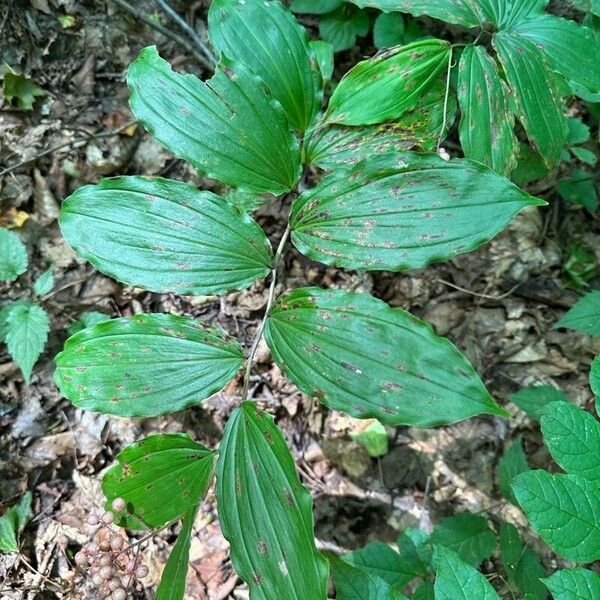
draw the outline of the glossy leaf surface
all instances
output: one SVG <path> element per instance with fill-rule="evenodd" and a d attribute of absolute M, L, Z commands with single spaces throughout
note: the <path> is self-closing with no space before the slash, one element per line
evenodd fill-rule
<path fill-rule="evenodd" d="M 430 326 L 400 309 L 391 309 L 387 304 L 368 295 L 331 289 L 301 288 L 279 297 L 272 309 L 265 328 L 265 336 L 277 366 L 305 393 L 319 399 L 328 406 L 359 418 L 373 417 L 389 425 L 408 424 L 425 427 L 455 422 L 482 413 L 501 415 L 507 414 L 493 400 L 472 367 L 461 353 L 449 341 L 434 334 Z"/>
<path fill-rule="evenodd" d="M 130 318 L 121 318 L 103 322 L 76 334 L 68 339 L 63 350 L 55 359 L 57 367 L 55 378 L 60 390 L 72 403 L 85 409 L 119 416 L 146 417 L 175 412 L 197 404 L 217 392 L 234 377 L 243 361 L 243 351 L 238 342 L 216 327 L 211 327 L 195 319 L 166 314 L 140 314 Z"/>
<path fill-rule="evenodd" d="M 272 258 L 270 245 L 263 231 L 250 216 L 241 213 L 219 196 L 173 180 L 132 176 L 104 179 L 98 184 L 81 187 L 62 204 L 60 224 L 63 235 L 72 247 L 99 270 L 121 282 L 158 292 L 169 291 L 182 294 L 210 295 L 246 288 L 270 271 Z"/>

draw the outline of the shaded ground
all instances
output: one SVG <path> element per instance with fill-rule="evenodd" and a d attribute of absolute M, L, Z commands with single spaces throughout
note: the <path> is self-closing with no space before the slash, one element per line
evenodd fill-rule
<path fill-rule="evenodd" d="M 4 103 L 0 117 L 0 220 L 10 228 L 26 218 L 19 231 L 28 247 L 32 268 L 14 284 L 0 284 L 0 303 L 26 297 L 33 281 L 51 262 L 56 268 L 56 292 L 44 302 L 52 317 L 52 334 L 28 386 L 2 346 L 0 355 L 0 510 L 15 502 L 28 488 L 34 492 L 35 518 L 25 532 L 23 554 L 30 565 L 0 555 L 1 598 L 82 598 L 84 593 L 75 575 L 72 556 L 90 535 L 84 524 L 87 513 L 104 502 L 98 481 L 120 448 L 151 432 L 186 431 L 211 448 L 218 444 L 224 422 L 239 399 L 239 380 L 200 407 L 167 417 L 132 421 L 81 412 L 59 396 L 52 380 L 52 359 L 67 337 L 66 328 L 85 310 L 99 310 L 116 317 L 147 311 L 192 315 L 225 328 L 249 346 L 267 299 L 263 283 L 223 298 L 184 298 L 120 286 L 77 258 L 61 238 L 56 221 L 59 202 L 80 185 L 114 174 L 163 175 L 213 189 L 214 185 L 171 156 L 133 124 L 123 72 L 141 47 L 157 43 L 162 55 L 181 68 L 206 76 L 182 47 L 110 2 L 0 1 L 0 41 L 3 59 L 34 79 L 45 92 L 29 112 Z M 313 284 L 369 292 L 432 323 L 439 334 L 447 336 L 464 351 L 501 404 L 518 388 L 536 383 L 554 384 L 581 406 L 591 405 L 587 376 L 592 357 L 600 348 L 591 338 L 551 328 L 577 295 L 565 288 L 564 265 L 578 247 L 586 247 L 600 261 L 599 221 L 550 197 L 550 207 L 525 211 L 502 235 L 482 249 L 448 263 L 407 274 L 367 274 L 330 269 L 306 259 L 289 247 L 285 257 L 286 272 L 281 288 Z M 317 536 L 324 547 L 352 549 L 374 539 L 393 541 L 399 530 L 409 525 L 427 527 L 446 515 L 467 510 L 524 523 L 518 511 L 501 501 L 494 473 L 498 460 L 511 440 L 521 433 L 533 467 L 550 464 L 536 427 L 518 408 L 512 421 L 484 417 L 436 430 L 397 429 L 389 432 L 393 443 L 389 454 L 377 462 L 349 438 L 361 423 L 300 395 L 272 362 L 266 346 L 258 351 L 259 368 L 251 380 L 250 395 L 275 414 L 298 460 L 301 477 L 314 495 Z M 190 598 L 248 598 L 228 561 L 227 544 L 220 534 L 211 490 L 196 525 L 191 554 Z M 164 530 L 142 546 L 144 561 L 152 567 L 146 588 L 139 596 L 151 598 L 176 532 Z M 258 210 L 256 218 L 273 238 L 282 230 L 287 208 L 278 203 Z M 145 13 L 173 31 L 177 31 L 149 0 L 140 4 Z M 203 17 L 206 2 L 196 2 L 184 13 L 189 22 Z M 64 29 L 56 18 L 69 13 L 74 25 Z M 536 186 L 542 197 L 552 190 L 553 180 Z M 538 544 L 549 567 L 555 559 L 546 548 Z M 339 55 L 341 63 L 354 61 L 352 52 Z M 359 52 L 372 53 L 368 40 Z"/>

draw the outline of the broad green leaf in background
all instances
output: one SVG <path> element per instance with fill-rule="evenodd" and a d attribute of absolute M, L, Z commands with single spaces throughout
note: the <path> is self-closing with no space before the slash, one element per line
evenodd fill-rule
<path fill-rule="evenodd" d="M 85 328 L 90 327 L 105 321 L 110 320 L 110 315 L 96 311 L 88 311 L 81 314 L 78 319 L 69 326 L 68 329 L 69 336 L 71 336 Z"/>
<path fill-rule="evenodd" d="M 54 268 L 50 267 L 45 271 L 38 277 L 34 283 L 33 289 L 34 293 L 38 296 L 43 296 L 49 293 L 53 289 L 54 285 L 54 280 L 53 269 Z"/>
<path fill-rule="evenodd" d="M 253 192 L 285 193 L 293 187 L 300 174 L 300 165 L 298 143 L 290 132 L 287 118 L 280 104 L 274 101 L 265 84 L 244 65 L 222 58 L 214 76 L 204 83 L 192 74 L 182 75 L 175 73 L 169 64 L 160 57 L 155 46 L 142 49 L 137 59 L 129 67 L 127 81 L 131 92 L 130 105 L 135 116 L 155 139 L 175 155 L 189 162 L 200 171 L 233 187 Z"/>
<path fill-rule="evenodd" d="M 243 350 L 237 341 L 218 328 L 207 325 L 196 319 L 166 314 L 140 314 L 130 318 L 120 318 L 100 323 L 76 334 L 68 339 L 63 350 L 55 359 L 56 364 L 55 379 L 63 395 L 76 405 L 89 410 L 121 416 L 146 417 L 175 412 L 197 404 L 217 392 L 234 377 L 243 361 Z"/>
<path fill-rule="evenodd" d="M 592 166 L 596 165 L 598 159 L 595 153 L 591 151 L 586 148 L 577 146 L 569 148 L 574 157 L 581 162 L 585 163 Z M 589 180 L 593 179 L 593 175 L 587 172 L 587 179 Z M 597 194 L 593 194 L 596 199 L 594 204 L 597 205 Z"/>
<path fill-rule="evenodd" d="M 416 589 L 412 596 L 412 600 L 435 600 L 434 584 L 428 581 L 426 581 L 419 585 Z"/>
<path fill-rule="evenodd" d="M 568 135 L 567 142 L 570 144 L 579 144 L 587 142 L 590 138 L 590 127 L 583 122 L 580 118 L 572 117 L 567 118 L 568 130 Z"/>
<path fill-rule="evenodd" d="M 496 536 L 490 528 L 486 519 L 482 516 L 471 514 L 459 514 L 444 519 L 435 526 L 430 538 L 431 543 L 435 545 L 441 545 L 454 551 L 465 562 L 476 567 L 492 555 L 496 546 Z"/>
<path fill-rule="evenodd" d="M 568 130 L 558 86 L 558 79 L 547 66 L 545 55 L 529 40 L 508 32 L 499 32 L 494 36 L 493 43 L 502 64 L 509 84 L 513 91 L 519 118 L 529 138 L 547 164 L 551 168 L 557 164 L 566 141 Z"/>
<path fill-rule="evenodd" d="M 572 204 L 584 206 L 591 215 L 594 215 L 598 207 L 598 195 L 594 181 L 594 175 L 588 170 L 576 168 L 572 170 L 567 177 L 563 177 L 557 184 L 556 189 L 563 199 Z M 577 148 L 571 148 L 573 152 Z"/>
<path fill-rule="evenodd" d="M 378 421 L 374 421 L 361 431 L 351 433 L 351 438 L 362 446 L 371 457 L 379 457 L 387 454 L 389 447 L 389 442 L 387 432 L 384 426 Z"/>
<path fill-rule="evenodd" d="M 578 300 L 576 304 L 555 324 L 555 328 L 565 328 L 575 330 L 593 336 L 600 336 L 600 290 L 596 290 L 588 293 Z"/>
<path fill-rule="evenodd" d="M 25 272 L 28 266 L 28 260 L 26 248 L 16 233 L 0 228 L 0 281 L 13 281 L 21 274 Z"/>
<path fill-rule="evenodd" d="M 382 13 L 376 18 L 373 30 L 373 37 L 375 46 L 379 49 L 392 47 L 400 45 L 404 43 L 404 18 L 402 14 L 398 12 L 392 12 L 390 13 Z"/>
<path fill-rule="evenodd" d="M 27 384 L 29 383 L 33 367 L 44 349 L 50 328 L 50 321 L 47 313 L 42 307 L 35 303 L 27 301 L 19 301 L 4 307 L 0 314 L 1 323 L 0 332 L 11 356 L 20 368 Z"/>
<path fill-rule="evenodd" d="M 451 49 L 447 42 L 435 39 L 427 39 L 382 53 L 373 58 L 358 63 L 344 76 L 332 95 L 324 122 L 346 125 L 369 125 L 394 120 L 415 107 L 422 96 L 429 90 L 440 74 L 447 67 Z"/>
<path fill-rule="evenodd" d="M 244 402 L 230 415 L 219 449 L 216 492 L 220 522 L 224 536 L 231 545 L 231 560 L 238 575 L 249 584 L 251 600 L 294 599 L 326 600 L 327 595 L 328 568 L 326 559 L 316 550 L 313 529 L 312 500 L 308 491 L 300 483 L 292 456 L 280 429 L 276 426 L 271 416 L 261 411 L 252 402 Z"/>
<path fill-rule="evenodd" d="M 443 546 L 436 546 L 434 550 L 433 564 L 436 574 L 434 588 L 436 600 L 500 600 L 499 596 L 485 577 L 470 565 L 462 561 L 456 553 Z"/>
<path fill-rule="evenodd" d="M 296 13 L 319 14 L 329 13 L 338 8 L 344 3 L 344 0 L 292 0 L 290 7 L 292 11 Z"/>
<path fill-rule="evenodd" d="M 204 295 L 224 293 L 233 289 L 247 288 L 257 279 L 263 277 L 271 270 L 272 255 L 270 245 L 263 231 L 252 218 L 240 212 L 218 196 L 183 183 L 167 179 L 132 176 L 104 179 L 98 184 L 81 187 L 62 204 L 60 219 L 61 231 L 70 245 L 99 270 L 121 282 L 158 292 L 172 291 L 176 293 Z"/>
<path fill-rule="evenodd" d="M 507 416 L 506 412 L 496 404 L 467 360 L 448 340 L 435 335 L 430 326 L 400 309 L 392 309 L 385 303 L 368 295 L 332 289 L 301 288 L 279 297 L 271 311 L 265 327 L 266 340 L 280 369 L 306 394 L 317 398 L 330 407 L 360 418 L 375 418 L 388 425 L 408 424 L 425 427 L 451 423 L 483 413 Z"/>
<path fill-rule="evenodd" d="M 596 485 L 577 475 L 552 474 L 542 470 L 524 472 L 515 478 L 513 489 L 517 500 L 527 516 L 533 528 L 552 549 L 566 558 L 580 562 L 590 562 L 600 558 L 600 496 Z"/>
<path fill-rule="evenodd" d="M 20 536 L 32 515 L 31 504 L 32 506 L 32 494 L 28 491 L 23 496 L 18 504 L 11 507 L 0 517 L 0 552 L 11 553 L 19 551 L 19 546 Z"/>
<path fill-rule="evenodd" d="M 193 526 L 198 507 L 194 506 L 184 515 L 180 532 L 163 571 L 159 585 L 156 591 L 155 600 L 183 600 L 185 589 L 185 584 L 189 566 L 189 553 Z"/>
<path fill-rule="evenodd" d="M 565 401 L 568 399 L 562 391 L 550 385 L 537 385 L 522 389 L 515 393 L 509 396 L 509 400 L 526 413 L 531 418 L 539 421 L 546 406 L 550 403 L 556 401 Z"/>
<path fill-rule="evenodd" d="M 140 522 L 151 528 L 158 528 L 173 520 L 181 517 L 196 506 L 206 493 L 213 475 L 216 453 L 194 441 L 187 434 L 153 434 L 123 449 L 117 456 L 117 463 L 106 472 L 102 480 L 103 489 L 109 508 L 115 498 L 123 498 L 127 504 L 127 514 L 119 515 L 121 525 L 139 529 Z"/>
<path fill-rule="evenodd" d="M 521 437 L 518 437 L 511 445 L 499 461 L 498 472 L 499 484 L 503 497 L 516 505 L 516 501 L 511 486 L 514 478 L 521 473 L 529 469 L 526 456 L 523 450 Z"/>
<path fill-rule="evenodd" d="M 430 542 L 430 534 L 418 528 L 406 528 L 400 534 L 397 539 L 397 544 L 400 554 L 409 568 L 406 570 L 412 572 L 422 577 L 427 576 L 432 556 L 432 548 Z"/>
<path fill-rule="evenodd" d="M 590 386 L 593 392 L 597 399 L 600 398 L 600 357 L 596 356 L 593 360 L 591 365 L 590 378 Z"/>
<path fill-rule="evenodd" d="M 384 155 L 359 163 L 354 169 L 331 174 L 294 201 L 290 218 L 293 244 L 304 254 L 325 264 L 352 269 L 397 271 L 423 267 L 475 249 L 501 231 L 517 213 L 527 206 L 543 205 L 543 201 L 533 198 L 487 167 L 471 161 L 455 160 L 448 162 L 435 155 L 408 153 Z"/>
<path fill-rule="evenodd" d="M 581 568 L 559 570 L 549 577 L 544 579 L 544 582 L 552 594 L 554 600 L 600 600 L 600 577 L 592 571 Z"/>
<path fill-rule="evenodd" d="M 461 110 L 461 119 L 459 129 L 460 140 L 465 156 L 483 163 L 500 173 L 509 175 L 515 167 L 518 142 L 513 130 L 514 120 L 509 104 L 510 91 L 498 73 L 495 61 L 491 58 L 483 46 L 468 45 L 464 50 L 460 62 L 458 74 L 458 99 Z"/>
<path fill-rule="evenodd" d="M 407 600 L 405 596 L 398 591 L 393 589 L 390 584 L 375 575 L 355 567 L 340 559 L 330 554 L 329 559 L 332 575 L 337 592 L 336 599 L 341 600 Z"/>
<path fill-rule="evenodd" d="M 539 154 L 532 149 L 529 144 L 519 143 L 519 151 L 517 159 L 517 164 L 510 177 L 513 182 L 520 187 L 532 182 L 540 180 L 550 173 L 548 168 Z"/>
<path fill-rule="evenodd" d="M 322 78 L 325 83 L 331 81 L 333 75 L 334 65 L 334 53 L 333 46 L 328 42 L 321 40 L 311 40 L 310 45 L 310 49 L 318 64 Z"/>
<path fill-rule="evenodd" d="M 319 31 L 321 38 L 331 44 L 335 53 L 352 48 L 356 43 L 356 38 L 365 36 L 368 32 L 370 23 L 369 18 L 366 12 L 344 4 L 343 6 L 332 12 L 322 16 L 319 21 Z"/>
<path fill-rule="evenodd" d="M 593 482 L 600 483 L 600 422 L 591 414 L 568 402 L 553 402 L 545 408 L 541 421 L 541 427 L 545 443 L 556 463 L 564 470 L 569 473 L 579 475 Z"/>
<path fill-rule="evenodd" d="M 233 189 L 228 192 L 223 198 L 230 204 L 234 206 L 243 214 L 250 214 L 267 202 L 267 198 L 268 196 L 251 193 Z"/>
<path fill-rule="evenodd" d="M 580 26 L 573 21 L 546 14 L 518 22 L 512 28 L 513 32 L 529 40 L 543 51 L 550 65 L 568 80 L 572 80 L 586 88 L 591 93 L 600 93 L 600 68 L 597 60 L 600 55 L 600 40 L 597 40 L 592 31 L 586 27 Z"/>
<path fill-rule="evenodd" d="M 44 96 L 47 92 L 44 90 L 32 80 L 20 74 L 8 71 L 4 74 L 3 79 L 4 97 L 9 103 L 15 100 L 18 108 L 29 111 L 33 109 L 34 102 L 36 97 Z"/>
<path fill-rule="evenodd" d="M 308 37 L 306 32 L 288 10 L 279 1 L 249 0 L 213 0 L 208 15 L 208 32 L 212 45 L 218 53 L 223 53 L 227 58 L 242 62 L 265 82 L 276 100 L 281 104 L 293 126 L 302 132 L 306 130 L 321 104 L 321 93 L 319 77 L 311 63 Z"/>

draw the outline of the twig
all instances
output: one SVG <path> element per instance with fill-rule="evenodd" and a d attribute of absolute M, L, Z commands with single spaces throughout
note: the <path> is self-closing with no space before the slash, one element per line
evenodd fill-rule
<path fill-rule="evenodd" d="M 204 55 L 200 54 L 193 45 L 184 38 L 146 17 L 143 11 L 131 5 L 125 0 L 113 0 L 117 5 L 128 12 L 147 25 L 158 31 L 167 37 L 186 48 L 194 57 L 197 61 L 210 71 L 214 69 L 212 64 L 206 59 Z"/>
<path fill-rule="evenodd" d="M 449 54 L 448 67 L 446 83 L 446 88 L 444 100 L 443 111 L 443 119 L 441 129 L 438 140 L 437 146 L 437 150 L 439 150 L 441 146 L 448 121 L 447 114 L 450 90 L 450 82 L 452 67 L 453 52 L 453 48 L 451 46 Z"/>
<path fill-rule="evenodd" d="M 290 233 L 289 225 L 285 230 L 277 249 L 274 260 L 274 265 L 271 271 L 271 279 L 265 312 L 247 358 L 242 389 L 242 400 L 246 399 L 254 357 L 261 339 L 268 316 L 273 302 L 275 289 L 277 280 L 277 270 L 284 248 Z"/>
<path fill-rule="evenodd" d="M 443 284 L 453 288 L 461 292 L 478 297 L 493 300 L 501 300 L 511 295 L 516 289 L 522 285 L 522 282 L 518 283 L 514 286 L 508 291 L 503 294 L 499 295 L 491 295 L 483 293 L 474 292 L 442 279 L 436 279 L 435 281 Z"/>
<path fill-rule="evenodd" d="M 198 34 L 165 0 L 154 0 L 169 17 L 179 25 L 190 37 L 207 60 L 212 66 L 213 70 L 216 63 L 216 60 L 212 53 Z"/>

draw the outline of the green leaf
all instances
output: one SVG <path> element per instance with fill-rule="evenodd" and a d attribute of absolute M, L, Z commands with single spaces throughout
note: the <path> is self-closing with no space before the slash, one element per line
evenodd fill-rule
<path fill-rule="evenodd" d="M 454 551 L 466 563 L 477 566 L 492 555 L 496 546 L 496 536 L 490 528 L 486 519 L 482 516 L 470 514 L 460 514 L 443 519 L 434 529 L 430 539 L 432 544 L 441 545 Z"/>
<path fill-rule="evenodd" d="M 328 42 L 320 40 L 312 40 L 310 43 L 310 49 L 318 64 L 324 82 L 328 82 L 332 79 L 334 67 L 334 50 L 332 45 Z"/>
<path fill-rule="evenodd" d="M 595 153 L 585 148 L 577 147 L 572 147 L 570 149 L 574 156 L 580 161 L 592 166 L 597 163 L 598 159 Z M 586 173 L 588 181 L 592 179 L 589 173 L 582 171 Z"/>
<path fill-rule="evenodd" d="M 113 465 L 104 475 L 102 483 L 108 510 L 116 498 L 123 498 L 127 505 L 127 513 L 121 515 L 120 525 L 139 529 L 140 522 L 151 528 L 158 528 L 182 516 L 195 507 L 204 496 L 213 476 L 216 453 L 191 439 L 187 434 L 153 434 L 123 449 L 117 456 L 117 464 Z"/>
<path fill-rule="evenodd" d="M 511 174 L 511 180 L 520 187 L 532 182 L 540 180 L 550 173 L 548 168 L 539 154 L 532 149 L 528 144 L 521 143 L 519 146 L 519 151 L 517 159 L 517 165 Z"/>
<path fill-rule="evenodd" d="M 419 586 L 415 591 L 412 597 L 412 600 L 435 600 L 435 596 L 434 587 L 433 583 L 426 581 L 419 585 Z"/>
<path fill-rule="evenodd" d="M 361 62 L 354 66 L 342 79 L 331 97 L 324 122 L 355 126 L 380 123 L 397 119 L 415 107 L 422 96 L 429 90 L 440 74 L 447 67 L 450 54 L 450 45 L 445 41 L 434 39 L 427 39 L 393 49 Z"/>
<path fill-rule="evenodd" d="M 290 8 L 294 13 L 319 14 L 323 14 L 331 12 L 340 7 L 344 2 L 344 0 L 292 0 Z"/>
<path fill-rule="evenodd" d="M 92 327 L 98 323 L 110 320 L 110 315 L 96 311 L 89 311 L 81 314 L 78 320 L 72 323 L 68 328 L 68 332 L 70 336 L 88 327 Z"/>
<path fill-rule="evenodd" d="M 64 202 L 61 209 L 60 224 L 63 235 L 72 247 L 99 270 L 121 282 L 158 292 L 169 291 L 182 294 L 210 295 L 246 288 L 271 270 L 272 255 L 270 245 L 263 231 L 250 216 L 242 214 L 218 196 L 177 181 L 158 178 L 152 179 L 134 176 L 105 179 L 98 184 L 81 187 Z"/>
<path fill-rule="evenodd" d="M 600 40 L 596 39 L 592 31 L 571 21 L 548 14 L 544 14 L 517 23 L 511 30 L 529 40 L 544 53 L 551 66 L 559 73 L 583 86 L 592 93 L 600 93 L 600 70 L 597 59 L 600 54 Z"/>
<path fill-rule="evenodd" d="M 555 324 L 554 328 L 565 328 L 570 329 L 594 336 L 600 336 L 600 290 L 596 290 L 588 293 L 578 300 L 576 304 Z"/>
<path fill-rule="evenodd" d="M 546 57 L 532 42 L 520 36 L 507 32 L 500 32 L 494 35 L 493 43 L 504 69 L 509 84 L 513 91 L 519 118 L 529 138 L 540 154 L 549 168 L 554 167 L 560 159 L 562 150 L 565 144 L 568 132 L 567 124 L 563 111 L 563 106 L 558 87 L 558 79 L 546 65 Z"/>
<path fill-rule="evenodd" d="M 521 473 L 529 470 L 526 456 L 523 450 L 521 437 L 518 437 L 511 445 L 500 460 L 498 468 L 499 485 L 503 496 L 512 503 L 516 505 L 516 500 L 512 491 L 512 483 L 515 477 Z"/>
<path fill-rule="evenodd" d="M 158 142 L 208 176 L 245 191 L 283 193 L 292 189 L 300 174 L 299 145 L 289 130 L 288 121 L 279 103 L 275 102 L 265 84 L 245 66 L 222 58 L 214 76 L 205 83 L 191 74 L 181 75 L 174 72 L 169 64 L 160 57 L 155 47 L 142 49 L 137 59 L 129 67 L 127 81 L 131 92 L 130 103 L 134 115 Z"/>
<path fill-rule="evenodd" d="M 544 582 L 552 594 L 555 600 L 600 600 L 600 577 L 592 571 L 581 568 L 565 569 L 556 572 L 551 576 L 545 579 Z"/>
<path fill-rule="evenodd" d="M 567 177 L 558 182 L 556 189 L 563 199 L 573 204 L 584 206 L 592 216 L 596 211 L 598 206 L 598 196 L 594 180 L 594 175 L 588 171 L 583 169 L 573 169 Z M 573 152 L 579 149 L 571 148 Z"/>
<path fill-rule="evenodd" d="M 221 527 L 224 535 L 231 545 L 231 560 L 238 575 L 249 584 L 251 600 L 270 600 L 277 598 L 325 600 L 328 576 L 327 560 L 315 549 L 311 496 L 298 479 L 293 458 L 282 434 L 270 415 L 258 410 L 252 402 L 244 402 L 232 414 L 227 423 L 219 451 L 216 493 Z"/>
<path fill-rule="evenodd" d="M 374 457 L 379 457 L 387 454 L 389 447 L 389 442 L 387 432 L 384 426 L 380 422 L 375 421 L 362 431 L 350 434 L 353 440 L 363 446 L 369 456 Z"/>
<path fill-rule="evenodd" d="M 443 546 L 436 546 L 434 550 L 433 564 L 436 574 L 434 588 L 436 600 L 500 600 L 499 596 L 484 576 L 467 563 L 463 562 L 455 552 Z"/>
<path fill-rule="evenodd" d="M 556 401 L 563 401 L 567 400 L 565 394 L 560 390 L 550 385 L 536 385 L 521 390 L 509 396 L 509 400 L 521 409 L 531 418 L 539 421 L 546 406 L 550 403 Z"/>
<path fill-rule="evenodd" d="M 533 198 L 488 168 L 475 162 L 460 160 L 446 161 L 435 155 L 408 153 L 385 155 L 359 163 L 353 170 L 336 172 L 325 178 L 294 201 L 290 218 L 293 244 L 305 255 L 326 264 L 351 269 L 398 271 L 424 267 L 475 249 L 499 233 L 517 213 L 527 206 L 542 205 L 543 201 Z"/>
<path fill-rule="evenodd" d="M 34 293 L 38 296 L 43 296 L 49 293 L 53 289 L 54 285 L 54 281 L 53 268 L 51 267 L 45 271 L 41 274 L 35 282 L 33 287 Z"/>
<path fill-rule="evenodd" d="M 577 475 L 551 474 L 542 470 L 524 472 L 515 478 L 513 490 L 518 502 L 526 514 L 533 528 L 552 549 L 566 558 L 580 562 L 590 562 L 600 558 L 600 498 L 596 485 Z"/>
<path fill-rule="evenodd" d="M 28 491 L 23 496 L 18 504 L 9 508 L 4 515 L 0 516 L 0 552 L 11 553 L 19 551 L 19 544 L 20 536 L 32 515 L 31 504 L 32 506 L 32 494 Z"/>
<path fill-rule="evenodd" d="M 404 43 L 404 18 L 402 14 L 398 12 L 381 13 L 375 21 L 373 32 L 374 45 L 379 49 L 392 47 L 400 45 Z"/>
<path fill-rule="evenodd" d="M 414 564 L 400 555 L 386 544 L 381 542 L 375 541 L 368 544 L 362 548 L 345 555 L 342 557 L 345 562 L 360 570 L 386 582 L 390 587 L 400 589 L 420 574 L 414 568 Z"/>
<path fill-rule="evenodd" d="M 244 355 L 239 343 L 219 328 L 209 326 L 195 319 L 167 314 L 140 314 L 130 318 L 112 319 L 81 331 L 68 339 L 63 350 L 55 359 L 56 364 L 55 379 L 63 395 L 74 404 L 87 410 L 129 417 L 145 417 L 176 412 L 197 404 L 217 392 L 234 377 L 243 361 Z"/>
<path fill-rule="evenodd" d="M 28 260 L 26 248 L 16 233 L 0 228 L 0 281 L 13 281 L 21 274 L 25 272 L 28 266 Z"/>
<path fill-rule="evenodd" d="M 425 427 L 451 423 L 483 413 L 505 416 L 506 412 L 496 404 L 467 360 L 448 340 L 435 335 L 430 326 L 400 309 L 392 309 L 385 303 L 368 295 L 332 289 L 300 288 L 278 298 L 271 311 L 265 327 L 265 337 L 277 365 L 298 388 L 308 395 L 316 397 L 329 407 L 359 418 L 375 418 L 388 425 L 408 424 Z"/>
<path fill-rule="evenodd" d="M 432 550 L 430 542 L 430 535 L 421 529 L 411 528 L 407 528 L 397 537 L 397 543 L 400 554 L 409 567 L 406 572 L 413 572 L 425 578 L 428 574 L 432 556 Z"/>
<path fill-rule="evenodd" d="M 256 210 L 267 202 L 265 196 L 233 189 L 228 192 L 224 197 L 227 202 L 238 209 L 243 214 L 250 214 Z"/>
<path fill-rule="evenodd" d="M 591 365 L 590 378 L 590 386 L 594 394 L 598 398 L 600 398 L 600 357 L 596 356 L 593 360 Z"/>
<path fill-rule="evenodd" d="M 556 463 L 564 470 L 569 473 L 581 476 L 593 482 L 600 483 L 600 422 L 589 413 L 568 402 L 553 402 L 545 408 L 541 421 L 541 427 L 546 445 Z"/>
<path fill-rule="evenodd" d="M 458 99 L 461 110 L 461 119 L 459 129 L 460 140 L 465 156 L 486 164 L 497 172 L 509 175 L 516 165 L 518 142 L 513 131 L 514 119 L 509 104 L 510 91 L 498 73 L 495 61 L 491 58 L 483 46 L 468 45 L 464 50 L 460 62 L 458 74 Z"/>
<path fill-rule="evenodd" d="M 191 542 L 191 537 L 196 514 L 197 514 L 197 506 L 193 506 L 185 515 L 182 522 L 182 527 L 175 544 L 163 571 L 160 583 L 156 591 L 155 600 L 183 600 L 185 589 L 185 583 L 189 566 L 189 553 Z"/>
<path fill-rule="evenodd" d="M 46 92 L 32 80 L 22 75 L 8 71 L 4 75 L 4 97 L 9 103 L 16 99 L 18 108 L 29 111 L 33 110 L 33 106 L 36 97 L 47 95 Z"/>
<path fill-rule="evenodd" d="M 590 128 L 579 118 L 573 117 L 569 117 L 567 121 L 568 127 L 568 135 L 567 142 L 570 144 L 580 144 L 589 141 L 590 137 Z"/>
<path fill-rule="evenodd" d="M 405 596 L 398 591 L 393 589 L 388 583 L 379 577 L 358 568 L 352 566 L 346 562 L 330 554 L 329 559 L 333 579 L 336 587 L 338 600 L 407 600 Z"/>
<path fill-rule="evenodd" d="M 243 63 L 266 83 L 273 96 L 283 107 L 291 124 L 302 132 L 306 130 L 321 104 L 320 79 L 312 63 L 307 34 L 288 10 L 277 1 L 251 0 L 213 0 L 208 15 L 208 31 L 211 42 L 216 51 L 232 59 Z"/>
<path fill-rule="evenodd" d="M 337 52 L 349 49 L 355 45 L 357 36 L 364 36 L 368 33 L 369 27 L 369 19 L 367 13 L 345 5 L 332 12 L 322 16 L 319 22 L 319 32 L 321 37 L 332 45 L 334 51 Z"/>
<path fill-rule="evenodd" d="M 2 310 L 2 335 L 11 356 L 21 369 L 26 383 L 29 383 L 33 367 L 44 349 L 50 328 L 50 322 L 47 312 L 40 306 L 30 301 L 23 301 L 9 305 L 6 311 Z"/>
<path fill-rule="evenodd" d="M 507 29 L 533 18 L 542 14 L 547 5 L 549 0 L 486 0 L 496 3 L 501 7 L 502 16 L 499 22 L 503 29 Z"/>

